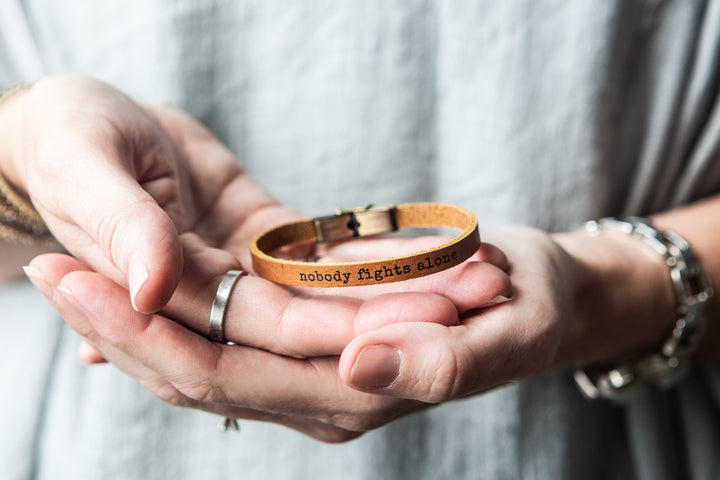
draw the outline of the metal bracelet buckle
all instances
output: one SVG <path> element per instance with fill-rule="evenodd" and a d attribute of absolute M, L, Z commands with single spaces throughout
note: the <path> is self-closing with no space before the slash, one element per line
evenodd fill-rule
<path fill-rule="evenodd" d="M 397 230 L 394 213 L 395 205 L 383 206 L 375 206 L 371 205 L 351 209 L 337 210 L 334 215 L 313 218 L 318 243 L 347 240 L 353 238 L 392 232 Z"/>

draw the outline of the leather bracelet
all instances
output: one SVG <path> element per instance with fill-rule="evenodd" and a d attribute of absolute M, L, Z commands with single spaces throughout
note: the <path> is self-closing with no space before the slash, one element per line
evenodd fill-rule
<path fill-rule="evenodd" d="M 610 369 L 592 368 L 574 371 L 575 382 L 585 397 L 592 399 L 601 398 L 618 401 L 627 400 L 643 384 L 651 384 L 662 389 L 667 389 L 677 384 L 684 378 L 690 364 L 690 358 L 696 349 L 702 334 L 704 304 L 712 297 L 713 292 L 687 241 L 672 230 L 659 231 L 652 227 L 648 218 L 630 217 L 626 219 L 607 218 L 585 223 L 585 230 L 591 234 L 597 234 L 602 231 L 616 231 L 625 233 L 641 240 L 663 257 L 668 268 L 676 299 L 676 319 L 673 329 L 659 351 L 626 364 L 618 365 Z"/>
<path fill-rule="evenodd" d="M 410 203 L 397 205 L 378 207 L 371 206 L 339 211 L 334 215 L 310 219 L 278 226 L 256 236 L 250 247 L 254 270 L 259 276 L 277 283 L 294 286 L 315 287 L 341 287 L 369 285 L 402 281 L 442 271 L 461 263 L 476 253 L 480 245 L 480 237 L 476 218 L 470 211 L 454 205 L 434 203 Z M 311 243 L 334 242 L 391 232 L 410 227 L 452 227 L 463 232 L 452 240 L 436 248 L 421 251 L 413 254 L 376 260 L 332 263 L 314 263 L 281 259 L 271 256 L 272 252 L 284 246 Z"/>

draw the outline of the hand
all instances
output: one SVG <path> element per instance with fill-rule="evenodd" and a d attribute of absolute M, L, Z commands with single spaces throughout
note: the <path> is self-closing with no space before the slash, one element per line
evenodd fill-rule
<path fill-rule="evenodd" d="M 461 314 L 510 295 L 510 286 L 506 275 L 495 264 L 506 266 L 504 255 L 487 243 L 472 261 L 439 274 L 394 284 L 330 290 L 333 295 L 322 295 L 322 289 L 300 295 L 256 277 L 243 277 L 234 290 L 229 304 L 243 307 L 227 310 L 226 330 L 230 339 L 241 343 L 233 346 L 215 344 L 162 315 L 143 315 L 131 309 L 125 290 L 103 276 L 89 271 L 79 261 L 63 255 L 46 255 L 36 258 L 31 264 L 33 281 L 72 326 L 110 361 L 136 378 L 160 398 L 173 404 L 198 408 L 228 416 L 278 422 L 327 441 L 346 440 L 415 409 L 423 407 L 423 403 L 364 394 L 342 385 L 337 374 L 338 353 L 354 336 L 389 323 L 436 321 L 440 329 L 456 325 Z M 168 306 L 187 323 L 205 324 L 215 286 L 216 282 L 205 286 L 198 284 L 200 294 L 187 298 L 183 293 L 173 298 Z M 382 255 L 388 248 L 419 248 L 418 241 L 387 239 L 364 242 L 353 250 L 366 250 Z M 343 259 L 345 244 L 324 251 L 329 258 Z M 205 310 L 199 320 L 192 320 L 194 304 L 202 304 Z M 339 296 L 340 291 L 351 291 L 357 298 Z M 189 248 L 186 257 L 191 260 L 197 252 Z M 412 292 L 421 289 L 437 292 L 433 294 Z M 187 272 L 189 280 L 196 277 L 195 272 Z M 280 356 L 262 349 L 286 354 Z"/>
<path fill-rule="evenodd" d="M 422 324 L 394 324 L 359 335 L 345 348 L 339 363 L 339 372 L 344 383 L 362 391 L 434 403 L 443 402 L 483 392 L 497 386 L 531 377 L 544 371 L 553 365 L 574 311 L 574 293 L 579 269 L 572 257 L 547 234 L 528 228 L 514 227 L 484 235 L 507 255 L 513 290 L 513 300 L 493 308 L 467 312 L 459 325 L 446 328 Z M 398 356 L 399 371 L 385 377 L 366 373 L 376 357 L 392 358 Z"/>
<path fill-rule="evenodd" d="M 592 237 L 582 232 L 558 235 L 550 235 L 531 228 L 513 227 L 485 234 L 484 238 L 500 248 L 507 256 L 513 289 L 513 300 L 495 308 L 466 313 L 459 325 L 446 328 L 428 324 L 397 323 L 359 335 L 345 348 L 339 363 L 339 373 L 344 383 L 362 391 L 428 402 L 442 402 L 483 392 L 498 385 L 529 378 L 552 369 L 589 366 L 633 358 L 658 349 L 674 322 L 674 293 L 663 258 L 642 242 L 620 233 Z M 384 365 L 397 364 L 400 371 L 389 373 L 376 368 L 365 374 L 381 357 Z"/>
<path fill-rule="evenodd" d="M 229 151 L 203 127 L 183 113 L 169 108 L 139 106 L 108 85 L 80 76 L 64 75 L 45 78 L 33 87 L 13 111 L 18 117 L 19 140 L 3 164 L 6 174 L 29 195 L 58 240 L 85 265 L 129 289 L 134 308 L 144 313 L 164 308 L 165 313 L 202 333 L 206 333 L 209 304 L 192 298 L 210 299 L 223 272 L 250 264 L 247 247 L 252 236 L 271 225 L 300 218 L 298 213 L 280 206 L 241 169 Z M 409 318 L 423 317 L 431 321 L 456 322 L 457 311 L 452 302 L 437 294 L 415 299 L 407 309 L 394 295 L 372 301 L 361 312 L 374 319 L 373 308 L 389 318 L 399 311 Z M 255 279 L 243 281 L 245 296 L 230 306 L 271 319 L 269 306 L 302 305 L 305 310 L 321 311 L 320 302 L 299 302 L 300 294 L 265 283 L 258 284 Z M 359 299 L 332 299 L 331 305 L 343 305 L 349 312 L 361 308 Z M 406 288 L 402 286 L 376 291 L 380 293 Z M 278 353 L 293 354 L 290 350 L 277 347 Z M 397 253 L 391 240 L 386 251 Z M 456 298 L 461 309 L 467 300 Z M 235 340 L 231 325 L 227 337 Z M 249 330 L 243 326 L 245 344 Z M 36 273 L 36 283 L 44 280 Z M 176 300 L 166 304 L 172 294 Z M 272 345 L 257 345 L 272 350 Z"/>
<path fill-rule="evenodd" d="M 0 165 L 6 177 L 28 195 L 55 236 L 67 250 L 93 269 L 129 288 L 133 304 L 139 311 L 150 312 L 161 309 L 172 295 L 183 271 L 181 234 L 192 231 L 210 246 L 228 246 L 246 242 L 249 235 L 266 225 L 298 218 L 298 213 L 281 207 L 246 175 L 231 154 L 208 131 L 182 112 L 163 107 L 142 107 L 106 84 L 76 74 L 46 77 L 1 112 L 8 140 L 0 149 Z"/>
<path fill-rule="evenodd" d="M 475 260 L 444 274 L 399 284 L 344 291 L 357 297 L 286 289 L 254 277 L 241 279 L 242 288 L 236 288 L 227 313 L 226 336 L 244 347 L 217 346 L 175 322 L 180 322 L 196 332 L 206 333 L 210 304 L 220 277 L 228 270 L 248 265 L 247 246 L 254 233 L 277 223 L 297 219 L 299 214 L 279 206 L 243 172 L 227 150 L 202 127 L 181 112 L 159 107 L 143 109 L 108 86 L 86 78 L 62 76 L 40 81 L 24 98 L 21 142 L 3 171 L 27 192 L 56 236 L 79 260 L 60 255 L 44 256 L 33 262 L 27 273 L 35 284 L 95 349 L 89 355 L 99 360 L 96 351 L 138 378 L 162 398 L 214 411 L 231 409 L 233 416 L 274 419 L 283 423 L 306 425 L 297 415 L 307 414 L 320 390 L 308 391 L 308 387 L 328 379 L 320 378 L 299 385 L 297 411 L 278 416 L 273 413 L 292 390 L 281 395 L 276 390 L 311 374 L 324 360 L 291 360 L 327 354 L 324 371 L 333 375 L 325 389 L 337 383 L 336 356 L 357 333 L 398 321 L 429 321 L 444 325 L 455 325 L 461 312 L 486 305 L 496 297 L 510 294 L 508 277 L 491 262 L 503 266 L 505 256 L 488 245 Z M 224 390 L 204 376 L 220 374 L 209 366 L 235 365 L 239 353 L 265 359 L 260 365 L 277 371 L 277 384 L 269 383 L 264 394 L 236 401 L 240 408 L 217 402 Z M 142 335 L 150 352 L 163 352 L 156 365 L 126 352 L 136 347 L 117 336 L 136 321 L 145 322 L 133 335 L 154 330 L 148 327 L 161 325 L 178 334 Z M 421 250 L 428 239 L 405 241 L 395 239 L 363 243 L 373 256 L 398 254 L 403 249 Z M 383 418 L 391 418 L 410 408 L 403 404 L 402 409 L 385 407 Z M 343 255 L 341 246 L 319 250 L 327 258 Z M 318 435 L 328 435 L 321 422 L 310 421 Z M 249 379 L 256 383 L 268 379 L 265 370 Z M 147 316 L 136 311 L 151 312 L 162 307 L 164 315 Z M 185 359 L 176 364 L 175 354 Z M 61 174 L 68 182 L 58 183 Z M 199 345 L 187 345 L 187 338 Z"/>

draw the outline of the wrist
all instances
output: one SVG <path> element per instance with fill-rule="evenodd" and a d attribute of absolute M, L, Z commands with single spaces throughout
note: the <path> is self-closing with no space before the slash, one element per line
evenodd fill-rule
<path fill-rule="evenodd" d="M 663 258 L 638 239 L 619 232 L 605 232 L 601 235 L 592 236 L 583 231 L 556 235 L 555 239 L 568 253 L 578 266 L 578 277 L 573 294 L 574 310 L 556 358 L 556 366 L 573 367 L 610 362 L 615 362 L 638 357 L 658 349 L 672 328 L 675 320 L 675 307 L 673 287 Z"/>

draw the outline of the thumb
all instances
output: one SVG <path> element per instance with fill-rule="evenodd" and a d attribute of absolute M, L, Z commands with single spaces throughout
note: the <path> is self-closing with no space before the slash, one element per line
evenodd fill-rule
<path fill-rule="evenodd" d="M 437 324 L 407 323 L 390 325 L 357 337 L 344 350 L 339 363 L 339 372 L 342 380 L 351 387 L 362 391 L 433 403 L 444 402 L 468 393 L 476 382 L 476 357 L 463 339 L 462 327 L 448 327 Z"/>
<path fill-rule="evenodd" d="M 90 267 L 129 289 L 134 307 L 140 312 L 151 312 L 162 308 L 169 299 L 180 278 L 182 259 L 178 233 L 172 220 L 182 223 L 180 203 L 180 173 L 172 146 L 157 125 L 138 105 L 118 91 L 103 83 L 78 75 L 59 75 L 40 80 L 26 95 L 20 112 L 22 140 L 15 156 L 17 183 L 23 186 L 57 240 L 70 252 Z M 172 212 L 174 207 L 180 212 L 171 219 L 161 206 Z"/>
<path fill-rule="evenodd" d="M 64 182 L 46 181 L 43 196 L 35 196 L 36 206 L 55 236 L 67 250 L 94 270 L 107 276 L 117 283 L 128 288 L 133 306 L 138 312 L 151 313 L 162 308 L 170 299 L 180 279 L 183 266 L 182 248 L 175 224 L 166 212 L 123 166 L 99 159 L 86 159 L 78 154 L 70 174 L 63 178 Z"/>
<path fill-rule="evenodd" d="M 174 224 L 162 208 L 157 205 L 153 199 L 149 198 L 144 201 L 129 203 L 121 206 L 106 220 L 100 224 L 99 244 L 106 249 L 113 264 L 124 273 L 132 304 L 135 310 L 144 313 L 153 313 L 164 307 L 170 299 L 181 277 L 183 265 L 183 257 L 181 243 Z M 107 230 L 107 234 L 102 233 L 103 228 Z"/>

